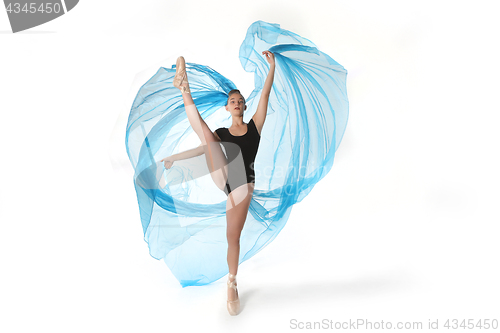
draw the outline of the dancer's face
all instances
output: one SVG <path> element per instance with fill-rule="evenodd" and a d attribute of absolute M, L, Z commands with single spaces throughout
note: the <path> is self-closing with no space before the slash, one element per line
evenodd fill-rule
<path fill-rule="evenodd" d="M 226 110 L 229 111 L 232 115 L 241 116 L 246 109 L 245 101 L 244 100 L 242 95 L 238 93 L 233 93 L 229 98 L 228 105 L 227 103 Z"/>

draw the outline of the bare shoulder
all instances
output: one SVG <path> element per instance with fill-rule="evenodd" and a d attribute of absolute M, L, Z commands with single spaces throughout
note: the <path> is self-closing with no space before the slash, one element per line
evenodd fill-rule
<path fill-rule="evenodd" d="M 215 130 L 213 133 L 213 134 L 216 139 L 216 140 L 220 142 L 221 140 L 217 133 L 216 132 Z"/>

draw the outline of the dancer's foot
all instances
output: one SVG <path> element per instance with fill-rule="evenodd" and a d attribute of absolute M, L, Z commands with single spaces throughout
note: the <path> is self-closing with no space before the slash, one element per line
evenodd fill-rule
<path fill-rule="evenodd" d="M 228 278 L 227 285 L 228 283 L 228 293 L 227 308 L 230 315 L 236 315 L 239 313 L 240 307 L 240 302 L 236 285 L 236 275 L 229 273 Z"/>
<path fill-rule="evenodd" d="M 184 58 L 181 56 L 177 58 L 176 65 L 176 73 L 173 80 L 173 84 L 176 88 L 180 89 L 182 93 L 190 93 L 189 85 L 187 77 L 185 62 Z"/>

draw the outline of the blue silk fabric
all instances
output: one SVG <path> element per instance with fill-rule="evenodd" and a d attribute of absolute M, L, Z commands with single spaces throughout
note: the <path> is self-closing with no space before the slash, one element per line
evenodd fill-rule
<path fill-rule="evenodd" d="M 346 128 L 348 116 L 348 100 L 346 88 L 346 69 L 326 54 L 320 51 L 313 42 L 283 28 L 279 25 L 258 21 L 250 25 L 238 55 L 245 71 L 254 73 L 255 88 L 246 99 L 247 109 L 244 114 L 244 122 L 248 123 L 256 110 L 270 66 L 261 51 L 269 50 L 274 53 L 276 64 L 275 77 L 269 100 L 268 110 L 254 167 L 256 178 L 255 189 L 240 239 L 240 264 L 260 251 L 276 237 L 285 225 L 290 215 L 293 205 L 304 199 L 318 182 L 330 171 L 338 148 Z M 172 86 L 175 70 L 174 64 L 171 69 L 162 67 L 139 89 L 131 109 L 126 130 L 126 145 L 128 156 L 135 170 L 134 182 L 144 236 L 151 256 L 158 260 L 163 259 L 182 287 L 208 284 L 227 275 L 226 194 L 216 186 L 211 177 L 204 154 L 176 162 L 167 170 L 160 160 L 168 156 L 197 147 L 200 143 L 187 118 L 180 90 Z M 191 63 L 187 60 L 187 70 L 192 96 L 201 116 L 213 132 L 218 128 L 231 126 L 230 114 L 224 107 L 230 90 L 236 88 L 232 81 L 207 66 Z"/>

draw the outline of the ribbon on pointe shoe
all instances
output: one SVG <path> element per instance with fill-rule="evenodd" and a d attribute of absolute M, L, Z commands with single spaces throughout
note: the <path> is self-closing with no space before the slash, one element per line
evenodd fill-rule
<path fill-rule="evenodd" d="M 234 300 L 227 300 L 227 304 L 228 312 L 232 315 L 237 315 L 239 311 L 240 307 L 240 302 L 239 297 L 237 293 L 236 279 L 236 275 L 229 273 L 229 278 L 227 282 L 229 288 L 233 288 L 235 290 L 237 298 Z M 233 279 L 232 281 L 230 280 Z"/>
<path fill-rule="evenodd" d="M 173 80 L 173 84 L 176 88 L 180 89 L 182 93 L 190 93 L 189 85 L 188 83 L 186 69 L 185 62 L 184 58 L 181 56 L 177 58 L 176 65 L 176 73 Z M 185 85 L 182 84 L 185 83 Z"/>

